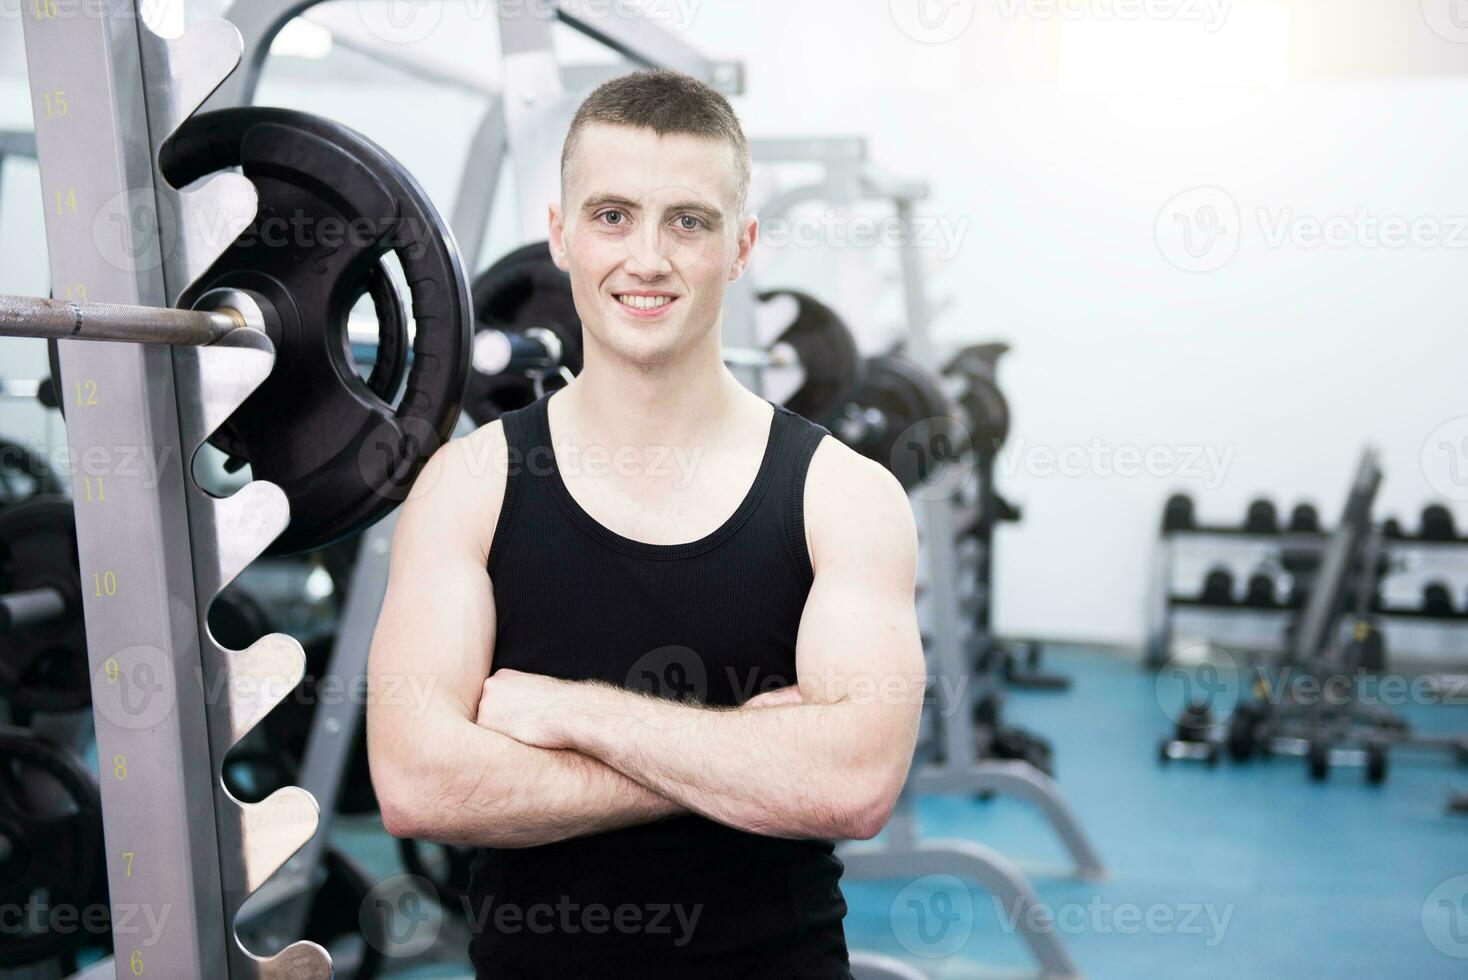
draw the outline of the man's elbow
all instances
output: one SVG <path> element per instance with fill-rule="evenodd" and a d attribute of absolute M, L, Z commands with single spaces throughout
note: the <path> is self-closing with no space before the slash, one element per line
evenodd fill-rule
<path fill-rule="evenodd" d="M 373 760 L 371 767 L 374 789 L 379 805 L 382 824 L 388 834 L 396 838 L 430 838 L 437 830 L 428 801 L 436 797 L 429 787 L 425 786 L 422 778 L 410 781 L 400 767 Z"/>
<path fill-rule="evenodd" d="M 377 752 L 369 746 L 369 767 L 384 829 L 394 838 L 442 839 L 446 831 L 446 819 L 453 808 L 444 804 L 455 792 L 451 774 L 425 752 L 403 752 L 403 746 L 414 743 L 403 742 Z"/>
<path fill-rule="evenodd" d="M 846 804 L 841 809 L 839 832 L 832 836 L 838 839 L 868 840 L 878 835 L 885 827 L 891 816 L 905 780 L 906 770 L 904 765 L 900 771 L 871 772 L 852 784 Z"/>

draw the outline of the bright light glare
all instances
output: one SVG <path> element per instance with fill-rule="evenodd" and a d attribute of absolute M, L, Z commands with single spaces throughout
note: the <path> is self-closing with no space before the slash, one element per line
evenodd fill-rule
<path fill-rule="evenodd" d="M 1090 17 L 1068 20 L 1060 26 L 1059 85 L 1063 91 L 1082 93 L 1127 93 L 1160 94 L 1183 93 L 1218 87 L 1283 88 L 1288 76 L 1290 16 L 1288 8 L 1280 2 L 1233 6 L 1220 26 L 1196 20 L 1149 18 L 1125 20 Z"/>
<path fill-rule="evenodd" d="M 289 21 L 276 36 L 270 48 L 271 55 L 277 57 L 294 57 L 310 59 L 324 59 L 330 54 L 333 44 L 332 35 L 328 29 L 318 24 L 296 17 Z"/>

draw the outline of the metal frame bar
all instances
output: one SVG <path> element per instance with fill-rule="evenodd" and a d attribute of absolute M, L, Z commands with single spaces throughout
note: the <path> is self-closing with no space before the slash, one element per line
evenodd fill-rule
<path fill-rule="evenodd" d="M 141 474 L 118 470 L 87 478 L 74 496 L 82 576 L 106 571 L 118 579 L 117 593 L 84 595 L 96 735 L 100 759 L 107 867 L 113 908 L 166 909 L 161 938 L 143 949 L 129 933 L 116 934 L 114 952 L 132 975 L 327 978 L 331 960 L 315 943 L 297 943 L 267 959 L 241 947 L 233 929 L 238 908 L 316 829 L 316 803 L 300 788 L 286 787 L 258 805 L 245 806 L 228 794 L 219 775 L 224 755 L 300 678 L 304 658 L 296 641 L 273 635 L 240 652 L 223 650 L 208 631 L 206 612 L 214 597 L 283 530 L 289 518 L 285 494 L 259 481 L 227 499 L 214 499 L 194 484 L 189 469 L 194 452 L 271 371 L 274 352 L 261 334 L 236 330 L 228 343 L 206 348 L 64 342 L 61 367 L 79 394 L 68 416 L 67 436 L 73 451 L 148 451 L 154 458 Z M 65 298 L 165 308 L 218 256 L 203 229 L 241 232 L 255 216 L 256 196 L 251 182 L 237 174 L 219 175 L 181 193 L 157 174 L 157 150 L 240 61 L 240 33 L 223 21 L 202 21 L 174 40 L 161 38 L 145 25 L 132 0 L 114 0 L 101 17 L 51 17 L 40 4 L 23 19 L 32 94 L 66 90 L 65 112 L 35 112 L 52 280 Z"/>
<path fill-rule="evenodd" d="M 593 5 L 585 0 L 557 0 L 555 6 L 558 19 L 565 25 L 606 46 L 629 60 L 651 67 L 667 67 L 695 77 L 727 95 L 742 95 L 744 88 L 743 63 L 711 59 L 674 34 L 645 18 L 616 15 L 599 17 L 593 10 Z"/>
<path fill-rule="evenodd" d="M 158 464 L 156 487 L 115 473 L 88 480 L 75 501 L 82 578 L 91 570 L 111 570 L 120 582 L 122 601 L 87 594 L 83 600 L 91 665 L 109 886 L 113 908 L 169 908 L 158 945 L 141 950 L 129 936 L 116 936 L 115 955 L 162 976 L 222 976 L 227 962 L 226 927 L 209 755 L 196 749 L 208 744 L 205 700 L 197 672 L 199 647 L 178 404 L 169 350 L 127 346 L 102 349 L 65 343 L 61 357 L 64 372 L 97 393 L 96 407 L 86 397 L 70 413 L 67 436 L 73 452 L 112 446 L 145 446 Z M 96 214 L 110 199 L 150 205 L 154 185 L 138 19 L 129 2 L 113 17 L 40 18 L 27 6 L 23 24 L 32 97 L 62 88 L 69 96 L 66 116 L 34 112 L 52 279 L 61 293 L 82 285 L 91 298 L 162 307 L 166 297 L 156 241 L 138 240 L 126 222 L 117 228 L 123 244 L 144 262 L 108 264 L 81 215 Z M 142 702 L 124 699 L 124 684 L 107 685 L 104 666 L 115 662 L 119 678 L 140 682 L 152 671 Z"/>

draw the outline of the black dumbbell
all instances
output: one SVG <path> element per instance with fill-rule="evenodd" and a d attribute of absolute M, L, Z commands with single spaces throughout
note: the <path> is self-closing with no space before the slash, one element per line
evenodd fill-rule
<path fill-rule="evenodd" d="M 1276 583 L 1273 577 L 1264 572 L 1254 572 L 1248 579 L 1243 605 L 1254 608 L 1275 608 L 1278 604 L 1276 596 Z"/>
<path fill-rule="evenodd" d="M 1162 527 L 1164 533 L 1195 528 L 1195 508 L 1193 499 L 1188 494 L 1176 493 L 1169 497 L 1164 508 Z"/>
<path fill-rule="evenodd" d="M 1296 505 L 1292 510 L 1289 522 L 1289 531 L 1296 533 L 1319 533 L 1321 529 L 1318 510 L 1313 504 L 1303 502 Z"/>
<path fill-rule="evenodd" d="M 1209 570 L 1204 580 L 1204 585 L 1199 597 L 1200 602 L 1207 605 L 1222 606 L 1234 605 L 1234 578 L 1231 571 L 1221 566 L 1215 566 Z"/>
<path fill-rule="evenodd" d="M 1244 528 L 1247 532 L 1255 534 L 1275 534 L 1279 532 L 1279 522 L 1277 508 L 1273 502 L 1264 498 L 1259 498 L 1251 502 L 1248 507 Z"/>
<path fill-rule="evenodd" d="M 1422 540 L 1431 541 L 1452 541 L 1456 538 L 1455 524 L 1452 514 L 1447 508 L 1441 505 L 1429 505 L 1422 510 L 1419 535 Z"/>
<path fill-rule="evenodd" d="M 1454 609 L 1451 594 L 1447 585 L 1440 581 L 1432 581 L 1424 586 L 1421 610 L 1422 615 L 1437 618 L 1446 618 L 1454 615 Z"/>

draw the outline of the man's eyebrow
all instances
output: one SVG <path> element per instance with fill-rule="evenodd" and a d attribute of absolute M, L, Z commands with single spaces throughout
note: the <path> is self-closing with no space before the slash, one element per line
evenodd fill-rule
<path fill-rule="evenodd" d="M 722 213 L 717 209 L 697 200 L 688 200 L 670 205 L 665 209 L 667 213 L 677 212 L 693 214 L 701 218 L 713 228 L 722 224 Z"/>
<path fill-rule="evenodd" d="M 631 211 L 639 210 L 641 205 L 637 202 L 627 198 L 612 194 L 598 194 L 587 199 L 580 209 L 584 212 L 590 212 L 606 207 L 619 207 Z"/>
<path fill-rule="evenodd" d="M 664 213 L 691 213 L 703 219 L 712 227 L 722 225 L 722 213 L 717 209 L 697 199 L 690 199 L 669 204 L 663 209 Z M 643 207 L 639 202 L 614 194 L 597 194 L 587 199 L 580 208 L 583 213 L 591 213 L 607 207 L 616 207 L 631 211 L 639 211 Z"/>

